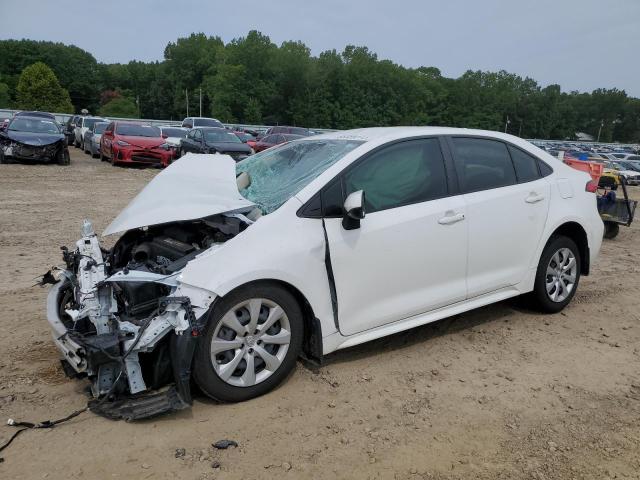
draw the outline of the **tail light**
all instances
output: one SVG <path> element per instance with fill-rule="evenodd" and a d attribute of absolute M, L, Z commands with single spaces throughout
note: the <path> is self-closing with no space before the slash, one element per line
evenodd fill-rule
<path fill-rule="evenodd" d="M 590 181 L 586 183 L 585 190 L 585 191 L 593 193 L 596 193 L 598 188 L 598 182 L 594 180 L 590 180 Z"/>

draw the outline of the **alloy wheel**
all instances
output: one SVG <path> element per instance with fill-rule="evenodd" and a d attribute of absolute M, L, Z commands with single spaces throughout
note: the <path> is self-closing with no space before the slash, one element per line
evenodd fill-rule
<path fill-rule="evenodd" d="M 577 264 L 575 256 L 571 250 L 567 248 L 560 248 L 552 256 L 546 270 L 546 288 L 547 294 L 551 301 L 559 303 L 563 302 L 571 293 L 575 286 L 577 275 Z"/>
<path fill-rule="evenodd" d="M 239 387 L 249 387 L 259 384 L 276 372 L 284 360 L 291 341 L 291 326 L 285 311 L 275 302 L 262 298 L 252 298 L 236 305 L 224 314 L 216 326 L 210 344 L 211 361 L 215 371 L 221 380 L 231 385 Z"/>

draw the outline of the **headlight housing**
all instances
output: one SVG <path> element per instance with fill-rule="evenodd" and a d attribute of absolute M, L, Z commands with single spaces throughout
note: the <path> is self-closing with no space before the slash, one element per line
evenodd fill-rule
<path fill-rule="evenodd" d="M 127 142 L 122 140 L 118 140 L 117 142 L 116 140 L 116 144 L 120 146 L 129 146 L 131 145 Z"/>

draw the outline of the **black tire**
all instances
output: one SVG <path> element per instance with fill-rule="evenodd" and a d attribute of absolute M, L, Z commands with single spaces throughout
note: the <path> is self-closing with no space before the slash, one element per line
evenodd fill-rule
<path fill-rule="evenodd" d="M 70 165 L 70 156 L 68 151 L 65 147 L 65 149 L 63 149 L 61 153 L 58 154 L 57 162 L 59 165 L 66 166 Z"/>
<path fill-rule="evenodd" d="M 574 241 L 567 237 L 563 236 L 554 236 L 549 240 L 542 253 L 537 270 L 534 287 L 533 291 L 529 295 L 530 303 L 533 309 L 546 313 L 556 313 L 561 311 L 570 303 L 578 288 L 581 272 L 581 261 L 580 252 Z M 575 281 L 571 290 L 565 299 L 561 301 L 553 301 L 547 291 L 547 269 L 553 256 L 561 249 L 569 249 L 575 258 Z"/>
<path fill-rule="evenodd" d="M 282 382 L 294 367 L 302 346 L 304 331 L 304 323 L 301 309 L 295 298 L 287 291 L 275 285 L 263 284 L 257 284 L 238 288 L 218 301 L 209 313 L 208 322 L 203 337 L 198 344 L 194 358 L 194 369 L 193 376 L 196 383 L 206 395 L 218 401 L 225 402 L 238 402 L 248 400 L 264 394 L 272 390 Z M 223 316 L 232 308 L 242 302 L 253 298 L 265 299 L 279 305 L 284 311 L 288 319 L 291 332 L 289 347 L 282 361 L 275 371 L 260 383 L 248 387 L 234 386 L 221 379 L 216 372 L 212 364 L 210 348 L 214 333 Z"/>
<path fill-rule="evenodd" d="M 619 230 L 620 228 L 618 223 L 607 221 L 605 221 L 604 224 L 604 235 L 603 235 L 605 239 L 611 239 L 615 238 L 619 234 Z"/>
<path fill-rule="evenodd" d="M 4 154 L 4 152 L 1 146 L 0 148 L 0 164 L 4 164 L 7 163 Z"/>

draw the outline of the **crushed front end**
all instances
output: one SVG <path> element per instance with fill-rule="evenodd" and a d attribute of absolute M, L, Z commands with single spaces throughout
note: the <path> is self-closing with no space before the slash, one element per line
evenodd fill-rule
<path fill-rule="evenodd" d="M 204 252 L 215 248 L 244 229 L 251 222 L 241 215 L 230 216 L 216 215 L 207 218 L 185 222 L 175 222 L 154 227 L 134 229 L 125 233 L 110 251 L 102 248 L 90 222 L 84 221 L 81 237 L 73 250 L 63 248 L 64 266 L 43 278 L 53 285 L 47 298 L 47 317 L 53 332 L 54 341 L 64 356 L 63 365 L 67 374 L 74 377 L 87 377 L 91 383 L 90 410 L 110 418 L 132 420 L 150 417 L 185 408 L 191 404 L 190 382 L 192 357 L 215 294 L 179 283 L 179 273 L 188 262 Z"/>

